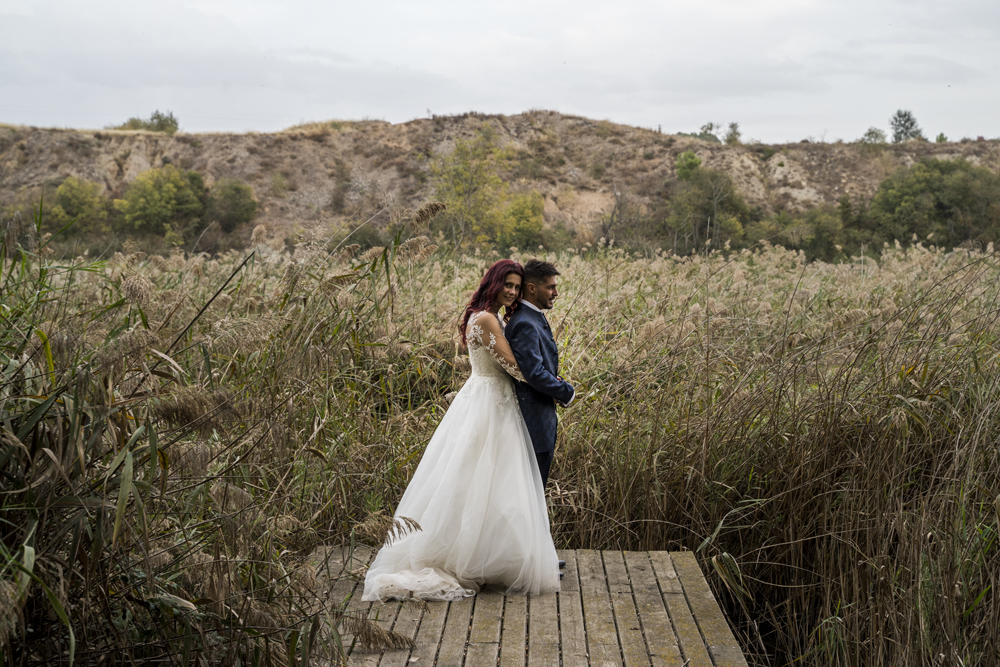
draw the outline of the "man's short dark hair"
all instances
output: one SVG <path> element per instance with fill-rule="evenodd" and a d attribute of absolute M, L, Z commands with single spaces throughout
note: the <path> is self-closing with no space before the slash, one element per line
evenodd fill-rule
<path fill-rule="evenodd" d="M 531 259 L 524 263 L 524 281 L 533 283 L 537 285 L 547 278 L 561 274 L 552 263 L 535 259 Z"/>

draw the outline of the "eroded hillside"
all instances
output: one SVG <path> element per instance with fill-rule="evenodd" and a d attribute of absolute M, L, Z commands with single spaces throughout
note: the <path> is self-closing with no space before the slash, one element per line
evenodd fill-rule
<path fill-rule="evenodd" d="M 379 206 L 413 207 L 433 197 L 428 158 L 451 148 L 457 138 L 470 138 L 487 122 L 516 155 L 508 177 L 517 189 L 535 189 L 545 196 L 545 220 L 551 225 L 560 222 L 586 236 L 612 207 L 614 190 L 624 191 L 649 205 L 664 194 L 663 184 L 673 176 L 677 155 L 692 149 L 708 167 L 728 171 L 750 205 L 769 213 L 782 209 L 801 210 L 836 201 L 846 194 L 854 201 L 868 200 L 889 172 L 927 156 L 964 159 L 1000 171 L 1000 141 L 972 141 L 936 144 L 916 141 L 872 151 L 855 144 L 808 143 L 729 146 L 552 112 L 535 111 L 514 116 L 467 115 L 416 120 L 399 124 L 376 121 L 318 123 L 272 134 L 163 134 L 129 131 L 92 131 L 0 126 L 0 199 L 9 202 L 42 185 L 72 176 L 100 183 L 108 196 L 120 197 L 129 181 L 145 170 L 169 163 L 203 173 L 208 185 L 221 178 L 236 178 L 252 185 L 260 203 L 258 218 L 277 232 L 327 222 L 343 221 Z"/>

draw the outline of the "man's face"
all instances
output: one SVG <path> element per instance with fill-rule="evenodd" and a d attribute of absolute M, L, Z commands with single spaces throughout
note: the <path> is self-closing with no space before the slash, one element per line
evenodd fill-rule
<path fill-rule="evenodd" d="M 531 283 L 529 289 L 533 288 L 534 296 L 532 302 L 537 306 L 543 309 L 552 309 L 555 300 L 558 296 L 557 283 L 557 276 L 553 276 L 542 279 L 538 284 Z"/>

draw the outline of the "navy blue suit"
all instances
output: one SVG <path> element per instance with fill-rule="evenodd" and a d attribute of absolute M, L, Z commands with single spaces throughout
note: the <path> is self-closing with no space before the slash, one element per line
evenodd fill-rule
<path fill-rule="evenodd" d="M 554 399 L 566 404 L 574 397 L 574 387 L 558 377 L 558 350 L 548 323 L 544 315 L 520 302 L 506 325 L 505 334 L 525 381 L 515 381 L 515 389 L 520 408 L 528 429 L 539 466 L 544 486 L 547 481 L 549 470 L 554 454 L 558 421 Z"/>

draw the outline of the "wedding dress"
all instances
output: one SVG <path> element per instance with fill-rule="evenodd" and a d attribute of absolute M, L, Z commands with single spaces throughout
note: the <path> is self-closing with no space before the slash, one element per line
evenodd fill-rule
<path fill-rule="evenodd" d="M 550 531 L 543 487 L 527 429 L 518 405 L 510 377 L 522 378 L 505 339 L 482 329 L 481 317 L 496 317 L 485 310 L 471 315 L 466 331 L 473 373 L 455 397 L 426 448 L 422 458 L 394 514 L 415 519 L 423 529 L 410 532 L 381 549 L 366 574 L 363 601 L 410 598 L 429 600 L 453 600 L 476 594 L 483 584 L 503 585 L 508 593 L 533 594 L 559 591 L 558 561 Z"/>

